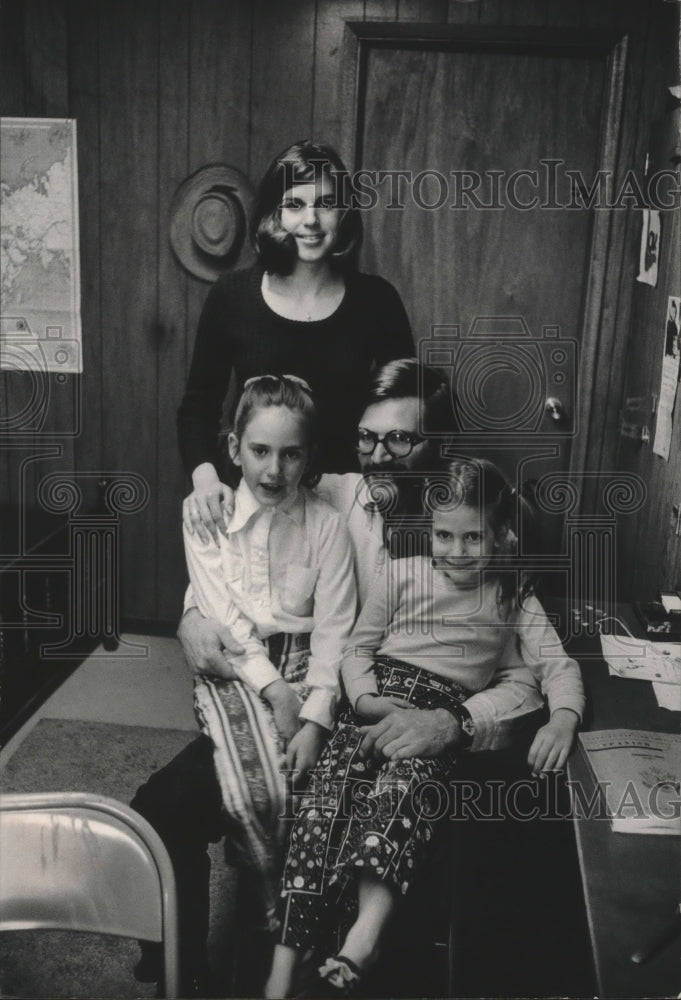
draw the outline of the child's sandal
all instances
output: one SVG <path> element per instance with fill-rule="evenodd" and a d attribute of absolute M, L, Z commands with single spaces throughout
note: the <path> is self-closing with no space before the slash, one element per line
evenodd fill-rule
<path fill-rule="evenodd" d="M 353 996 L 362 981 L 362 971 L 354 962 L 345 956 L 340 955 L 328 958 L 319 971 L 320 979 L 327 984 L 334 992 L 330 995 L 342 997 Z"/>
<path fill-rule="evenodd" d="M 342 955 L 328 958 L 318 971 L 312 982 L 308 983 L 305 989 L 296 995 L 301 998 L 316 998 L 351 997 L 355 995 L 361 983 L 362 977 L 362 970 L 350 959 Z"/>

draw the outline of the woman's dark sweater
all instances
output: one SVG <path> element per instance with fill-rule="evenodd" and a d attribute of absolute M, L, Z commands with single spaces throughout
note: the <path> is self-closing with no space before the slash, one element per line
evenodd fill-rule
<path fill-rule="evenodd" d="M 286 319 L 273 312 L 263 299 L 261 290 L 262 268 L 257 266 L 220 277 L 210 290 L 202 310 L 186 389 L 178 414 L 178 433 L 181 456 L 188 475 L 202 462 L 219 463 L 217 442 L 224 400 L 233 371 L 239 393 L 248 378 L 265 374 L 292 374 L 304 378 L 312 388 L 319 403 L 321 420 L 320 470 L 341 472 L 357 468 L 354 446 L 357 425 L 372 370 L 390 360 L 415 355 L 410 326 L 400 295 L 390 283 L 380 277 L 357 273 L 347 275 L 345 297 L 333 314 L 322 320 L 308 322 Z"/>

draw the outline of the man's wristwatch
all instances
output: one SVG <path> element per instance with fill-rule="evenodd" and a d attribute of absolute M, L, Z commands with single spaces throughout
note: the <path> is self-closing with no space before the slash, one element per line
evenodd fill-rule
<path fill-rule="evenodd" d="M 459 723 L 461 737 L 456 749 L 469 749 L 472 744 L 475 733 L 475 726 L 472 718 L 464 703 L 458 702 L 452 702 L 442 707 L 454 717 Z"/>

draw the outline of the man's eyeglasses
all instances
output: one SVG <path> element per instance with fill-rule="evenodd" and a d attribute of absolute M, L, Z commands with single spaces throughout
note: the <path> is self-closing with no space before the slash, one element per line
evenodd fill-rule
<path fill-rule="evenodd" d="M 370 430 L 360 427 L 358 431 L 357 448 L 358 454 L 366 456 L 373 454 L 378 443 L 382 444 L 386 451 L 394 458 L 403 458 L 408 456 L 412 451 L 414 447 L 426 439 L 419 434 L 396 429 L 392 430 L 381 436 Z"/>

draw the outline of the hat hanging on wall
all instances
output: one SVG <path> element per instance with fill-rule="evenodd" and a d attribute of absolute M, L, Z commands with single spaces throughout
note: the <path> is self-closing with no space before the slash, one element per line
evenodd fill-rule
<path fill-rule="evenodd" d="M 254 196 L 253 188 L 247 177 L 235 168 L 221 164 L 213 164 L 201 168 L 185 180 L 177 189 L 171 205 L 170 240 L 175 255 L 184 268 L 193 275 L 205 281 L 212 281 L 222 274 L 251 261 L 252 253 L 247 234 Z"/>

